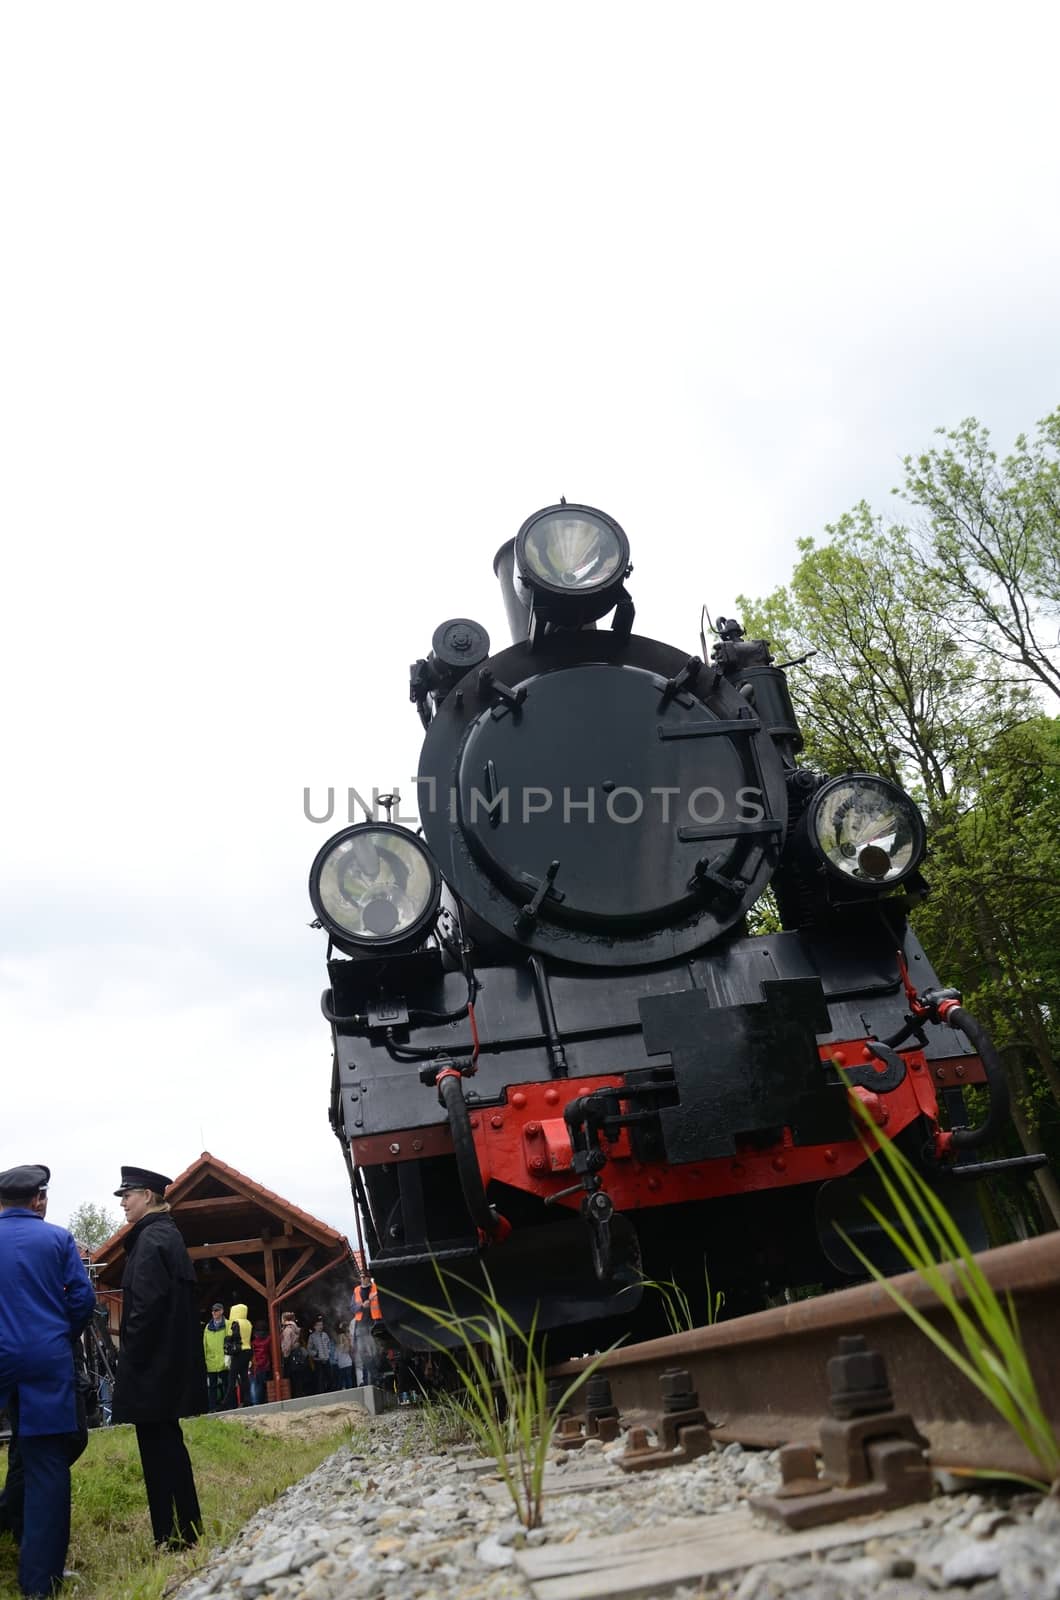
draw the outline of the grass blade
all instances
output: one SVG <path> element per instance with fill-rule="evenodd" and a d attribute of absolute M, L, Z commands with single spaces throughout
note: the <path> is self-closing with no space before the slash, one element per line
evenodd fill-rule
<path fill-rule="evenodd" d="M 1060 1477 L 1060 1441 L 1042 1406 L 1022 1341 L 1011 1293 L 1003 1299 L 994 1290 L 942 1200 L 901 1149 L 875 1123 L 859 1096 L 849 1095 L 850 1106 L 866 1127 L 861 1139 L 895 1217 L 889 1217 L 867 1196 L 863 1202 L 878 1226 L 951 1317 L 963 1350 L 909 1301 L 879 1267 L 841 1229 L 837 1230 L 852 1254 L 918 1328 L 980 1392 L 1012 1428 L 1030 1454 L 1042 1467 L 1048 1482 L 1015 1478 L 1045 1488 Z"/>

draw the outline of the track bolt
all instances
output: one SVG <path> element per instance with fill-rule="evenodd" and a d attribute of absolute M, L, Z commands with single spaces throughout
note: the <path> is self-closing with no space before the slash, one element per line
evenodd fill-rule
<path fill-rule="evenodd" d="M 401 1147 L 400 1142 L 391 1142 L 388 1148 L 390 1153 L 395 1155 L 400 1153 Z"/>
<path fill-rule="evenodd" d="M 557 1105 L 559 1101 L 559 1091 L 553 1088 L 550 1088 L 545 1091 L 545 1100 L 548 1105 Z"/>
<path fill-rule="evenodd" d="M 698 1395 L 692 1383 L 690 1372 L 684 1369 L 669 1369 L 659 1376 L 659 1385 L 662 1396 L 664 1413 L 672 1414 L 696 1409 L 699 1405 Z"/>
<path fill-rule="evenodd" d="M 514 1108 L 519 1109 L 525 1108 L 528 1099 L 523 1091 L 516 1091 L 512 1097 L 512 1104 Z"/>
<path fill-rule="evenodd" d="M 540 1173 L 546 1171 L 546 1163 L 543 1157 L 539 1156 L 535 1156 L 529 1160 L 529 1168 L 531 1172 Z"/>
<path fill-rule="evenodd" d="M 469 1124 L 472 1130 L 475 1130 L 480 1126 L 478 1117 L 473 1117 L 469 1119 Z"/>
<path fill-rule="evenodd" d="M 586 1387 L 586 1432 L 588 1437 L 594 1437 L 606 1444 L 618 1438 L 620 1430 L 618 1408 L 614 1405 L 610 1381 L 603 1375 L 598 1375 L 590 1379 Z"/>
<path fill-rule="evenodd" d="M 503 1128 L 503 1118 L 497 1114 L 490 1118 L 490 1126 L 495 1130 L 499 1130 Z"/>
<path fill-rule="evenodd" d="M 423 1141 L 418 1139 L 412 1141 L 412 1148 L 414 1152 L 421 1152 L 423 1149 Z"/>
<path fill-rule="evenodd" d="M 525 1134 L 529 1137 L 535 1137 L 541 1135 L 541 1124 L 536 1121 L 531 1121 L 525 1124 Z"/>
<path fill-rule="evenodd" d="M 841 1420 L 893 1411 L 894 1404 L 883 1357 L 880 1353 L 869 1349 L 863 1335 L 848 1335 L 839 1338 L 839 1354 L 827 1362 L 827 1374 L 830 1392 L 829 1408 L 833 1416 Z"/>
<path fill-rule="evenodd" d="M 589 1411 L 598 1411 L 612 1406 L 613 1400 L 610 1383 L 606 1376 L 596 1375 L 589 1380 L 586 1387 L 586 1406 Z"/>
<path fill-rule="evenodd" d="M 557 1412 L 567 1387 L 563 1379 L 553 1378 L 547 1380 L 546 1393 L 546 1405 L 549 1411 L 561 1417 L 569 1414 L 569 1405 L 564 1406 L 562 1410 Z"/>
<path fill-rule="evenodd" d="M 660 1187 L 660 1182 L 658 1178 L 654 1176 L 650 1176 L 647 1181 L 647 1186 L 650 1192 L 654 1192 L 658 1191 Z"/>
<path fill-rule="evenodd" d="M 773 1158 L 771 1163 L 773 1170 L 779 1173 L 786 1171 L 787 1163 L 783 1157 L 778 1156 Z"/>
<path fill-rule="evenodd" d="M 829 1148 L 824 1151 L 824 1159 L 826 1163 L 832 1165 L 837 1162 L 837 1153 L 832 1149 Z"/>

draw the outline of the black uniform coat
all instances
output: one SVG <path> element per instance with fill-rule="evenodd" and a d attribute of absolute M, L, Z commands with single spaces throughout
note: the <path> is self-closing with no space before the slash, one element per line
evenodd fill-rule
<path fill-rule="evenodd" d="M 123 1304 L 113 1410 L 113 1422 L 151 1422 L 197 1414 L 206 1409 L 206 1382 L 195 1273 L 181 1235 L 168 1212 L 147 1213 L 134 1225 L 129 1237 L 127 1260 L 122 1280 Z"/>

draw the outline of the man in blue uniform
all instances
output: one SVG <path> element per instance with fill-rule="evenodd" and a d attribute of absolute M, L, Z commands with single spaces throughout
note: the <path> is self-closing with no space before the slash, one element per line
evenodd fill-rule
<path fill-rule="evenodd" d="M 94 1314 L 95 1295 L 70 1233 L 43 1220 L 50 1170 L 44 1165 L 23 1165 L 0 1173 L 0 1407 L 17 1402 L 19 1448 L 24 1476 L 24 1514 L 19 1567 L 19 1583 L 25 1596 L 50 1596 L 61 1583 L 69 1539 L 71 1437 L 77 1433 L 73 1343 Z"/>

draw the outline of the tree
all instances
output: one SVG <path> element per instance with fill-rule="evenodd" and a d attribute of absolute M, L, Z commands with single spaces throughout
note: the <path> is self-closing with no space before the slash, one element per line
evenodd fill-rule
<path fill-rule="evenodd" d="M 799 541 L 800 557 L 789 585 L 760 602 L 739 599 L 748 633 L 768 637 L 786 658 L 812 657 L 805 668 L 789 673 L 792 699 L 803 726 L 808 761 L 834 773 L 849 767 L 878 771 L 914 794 L 934 826 L 944 825 L 974 784 L 980 752 L 1030 714 L 1034 706 L 1020 683 L 983 667 L 945 624 L 945 581 L 923 564 L 906 528 L 885 525 L 864 502 L 827 529 L 828 542 L 818 547 L 811 538 Z"/>
<path fill-rule="evenodd" d="M 950 834 L 938 840 L 929 869 L 933 893 L 915 914 L 917 930 L 937 962 L 954 973 L 970 1010 L 986 1022 L 1005 1061 L 1013 1092 L 1013 1119 L 1026 1152 L 1057 1151 L 1060 1141 L 1060 1072 L 1056 1063 L 1060 1032 L 1060 873 L 1054 847 L 1060 820 L 1060 719 L 1035 718 L 1008 733 L 984 754 L 975 800 L 955 819 Z"/>
<path fill-rule="evenodd" d="M 122 1222 L 103 1208 L 91 1202 L 84 1202 L 77 1207 L 71 1215 L 67 1225 L 70 1232 L 85 1251 L 94 1252 L 122 1226 Z"/>
<path fill-rule="evenodd" d="M 749 632 L 769 637 L 783 657 L 813 656 L 788 676 L 806 741 L 806 761 L 830 773 L 853 767 L 882 773 L 906 788 L 922 806 L 931 831 L 930 877 L 934 892 L 913 918 L 946 982 L 956 983 L 1000 1039 L 1014 1088 L 1016 1132 L 1027 1153 L 1041 1152 L 1043 1131 L 1056 1135 L 1060 1083 L 1056 1049 L 1060 1010 L 1060 974 L 1055 953 L 1060 922 L 1060 886 L 1053 856 L 1060 823 L 1060 741 L 1057 724 L 1041 717 L 1027 685 L 1029 667 L 1001 649 L 972 650 L 964 602 L 954 615 L 952 574 L 924 561 L 914 536 L 903 526 L 887 525 L 863 503 L 826 530 L 829 542 L 800 541 L 800 557 L 789 585 L 757 604 L 741 600 Z M 1055 1224 L 1060 1225 L 1060 1185 L 1046 1168 L 1037 1183 Z"/>
<path fill-rule="evenodd" d="M 1060 408 L 1039 423 L 1033 441 L 1021 434 L 1012 454 L 999 463 L 987 430 L 971 417 L 953 431 L 938 430 L 946 445 L 904 460 L 905 485 L 898 493 L 926 515 L 917 528 L 918 548 L 946 582 L 948 616 L 959 637 L 1025 673 L 1053 695 L 1060 696 Z"/>

